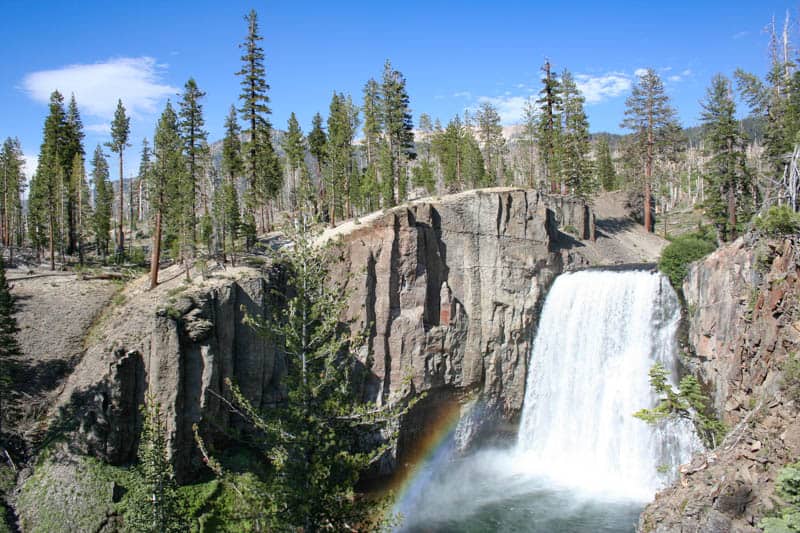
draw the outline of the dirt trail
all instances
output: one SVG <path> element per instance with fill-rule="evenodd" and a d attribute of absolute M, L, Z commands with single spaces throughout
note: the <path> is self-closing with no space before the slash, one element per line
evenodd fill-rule
<path fill-rule="evenodd" d="M 662 250 L 669 242 L 655 234 L 648 233 L 642 225 L 635 222 L 628 214 L 625 204 L 626 197 L 624 193 L 620 191 L 600 193 L 591 204 L 596 218 L 596 242 L 581 241 L 585 248 L 580 252 L 597 264 L 653 263 L 658 261 Z"/>

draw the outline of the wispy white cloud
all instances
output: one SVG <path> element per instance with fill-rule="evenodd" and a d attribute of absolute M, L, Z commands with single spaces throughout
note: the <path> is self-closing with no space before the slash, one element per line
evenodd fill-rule
<path fill-rule="evenodd" d="M 732 35 L 732 39 L 737 40 L 746 37 L 750 35 L 750 31 L 741 31 Z"/>
<path fill-rule="evenodd" d="M 121 99 L 130 115 L 137 117 L 152 115 L 162 100 L 177 93 L 178 89 L 161 81 L 165 65 L 159 65 L 153 57 L 137 57 L 135 58 L 117 58 L 91 64 L 74 64 L 51 70 L 38 71 L 26 74 L 21 85 L 31 98 L 40 102 L 47 102 L 52 91 L 59 90 L 67 98 L 73 92 L 82 111 L 92 116 L 106 120 L 112 117 L 117 104 L 117 99 Z"/>
<path fill-rule="evenodd" d="M 505 94 L 497 97 L 490 97 L 484 96 L 477 99 L 479 103 L 487 102 L 493 105 L 497 110 L 502 123 L 507 125 L 519 122 L 523 116 L 525 107 L 528 97 L 516 95 Z"/>
<path fill-rule="evenodd" d="M 645 68 L 638 68 L 634 71 L 634 75 L 638 77 L 644 76 L 647 72 L 647 69 Z"/>
<path fill-rule="evenodd" d="M 629 75 L 618 72 L 612 72 L 602 75 L 579 74 L 575 76 L 576 85 L 586 100 L 587 104 L 594 104 L 599 103 L 611 98 L 617 97 L 629 91 L 632 85 L 632 81 Z"/>
<path fill-rule="evenodd" d="M 458 98 L 466 98 L 468 99 L 472 97 L 472 96 L 471 92 L 467 91 L 460 91 L 453 93 L 453 97 Z"/>
<path fill-rule="evenodd" d="M 84 129 L 88 131 L 104 134 L 109 134 L 111 129 L 110 127 L 110 123 L 99 123 L 95 124 L 91 124 L 85 125 Z"/>

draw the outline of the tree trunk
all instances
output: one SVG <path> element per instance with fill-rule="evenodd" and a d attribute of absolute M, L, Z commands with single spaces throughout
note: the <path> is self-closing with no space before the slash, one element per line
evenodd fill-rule
<path fill-rule="evenodd" d="M 150 283 L 150 289 L 155 288 L 158 284 L 158 276 L 160 257 L 161 235 L 162 230 L 161 211 L 162 210 L 158 209 L 155 216 L 155 226 L 153 234 L 153 247 L 151 260 Z"/>
<path fill-rule="evenodd" d="M 120 146 L 119 159 L 119 188 L 120 186 L 119 195 L 119 214 L 118 237 L 118 245 L 117 249 L 118 259 L 121 262 L 124 255 L 124 230 L 123 226 L 124 222 L 124 192 L 123 169 L 123 151 Z"/>

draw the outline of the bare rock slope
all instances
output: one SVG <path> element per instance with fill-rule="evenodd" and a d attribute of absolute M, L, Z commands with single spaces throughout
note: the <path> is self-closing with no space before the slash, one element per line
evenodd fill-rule
<path fill-rule="evenodd" d="M 788 358 L 800 349 L 800 246 L 794 238 L 777 241 L 756 241 L 741 239 L 719 250 L 692 266 L 683 287 L 689 315 L 688 341 L 693 354 L 686 361 L 697 375 L 710 385 L 716 410 L 722 414 L 730 431 L 721 445 L 682 468 L 680 479 L 675 485 L 659 493 L 641 516 L 639 530 L 645 532 L 755 532 L 761 519 L 774 511 L 779 501 L 774 493 L 776 477 L 782 466 L 800 456 L 800 426 L 796 391 L 792 394 L 783 378 L 783 369 Z"/>

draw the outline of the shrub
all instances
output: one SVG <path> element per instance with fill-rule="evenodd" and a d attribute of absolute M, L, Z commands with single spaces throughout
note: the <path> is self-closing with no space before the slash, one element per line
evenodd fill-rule
<path fill-rule="evenodd" d="M 766 533 L 783 533 L 787 532 L 800 531 L 800 462 L 788 465 L 781 470 L 777 480 L 777 492 L 787 505 L 787 506 L 780 510 L 779 516 L 766 518 L 759 523 L 759 527 L 763 528 Z"/>
<path fill-rule="evenodd" d="M 779 237 L 785 235 L 795 234 L 800 232 L 800 213 L 795 213 L 786 205 L 770 207 L 766 213 L 758 215 L 754 218 L 754 224 L 757 229 L 770 236 Z"/>
<path fill-rule="evenodd" d="M 698 260 L 712 252 L 716 249 L 716 242 L 707 230 L 702 229 L 697 232 L 680 236 L 674 239 L 663 251 L 658 265 L 660 270 L 669 278 L 671 283 L 679 291 L 688 271 L 688 265 L 692 262 Z"/>
<path fill-rule="evenodd" d="M 800 358 L 795 354 L 788 359 L 783 368 L 783 373 L 782 386 L 787 395 L 796 402 L 800 402 Z"/>

